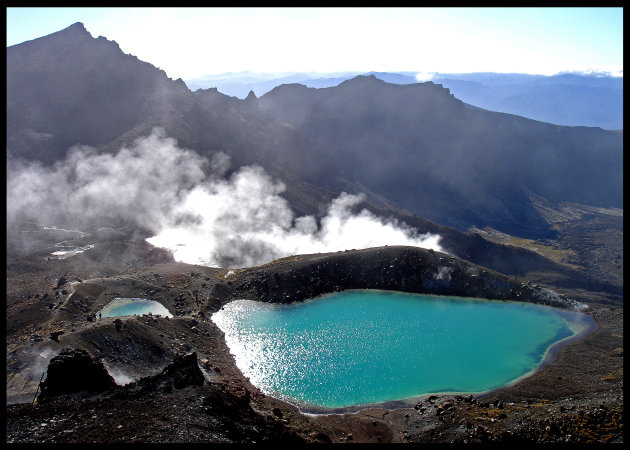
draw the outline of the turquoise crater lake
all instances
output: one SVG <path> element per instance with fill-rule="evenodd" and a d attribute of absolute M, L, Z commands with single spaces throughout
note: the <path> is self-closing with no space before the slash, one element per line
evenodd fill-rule
<path fill-rule="evenodd" d="M 280 305 L 239 299 L 229 303 L 211 317 L 221 330 L 241 372 L 265 393 L 298 405 L 304 410 L 326 408 L 343 408 L 408 399 L 432 393 L 480 393 L 511 384 L 536 370 L 550 355 L 550 350 L 561 341 L 566 341 L 592 329 L 594 323 L 589 316 L 528 303 L 485 300 L 368 290 L 352 290 L 286 305 Z"/>
<path fill-rule="evenodd" d="M 173 314 L 159 302 L 151 300 L 139 298 L 116 298 L 98 312 L 104 317 L 121 317 L 128 316 L 149 314 L 172 318 Z"/>

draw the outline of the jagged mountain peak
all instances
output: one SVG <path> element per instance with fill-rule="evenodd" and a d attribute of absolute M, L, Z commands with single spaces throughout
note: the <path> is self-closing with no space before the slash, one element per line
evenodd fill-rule
<path fill-rule="evenodd" d="M 22 48 L 43 45 L 44 43 L 47 45 L 53 41 L 77 42 L 77 39 L 85 40 L 85 38 L 92 39 L 92 36 L 82 22 L 76 22 L 68 27 L 44 36 L 7 47 L 7 56 L 9 57 L 15 48 Z"/>
<path fill-rule="evenodd" d="M 279 94 L 290 94 L 299 92 L 314 91 L 317 89 L 315 88 L 308 87 L 303 84 L 297 83 L 286 83 L 277 86 L 272 89 L 260 97 L 262 98 L 266 96 L 271 96 Z"/>
<path fill-rule="evenodd" d="M 171 80 L 164 71 L 121 50 L 117 43 L 102 36 L 94 38 L 80 21 L 66 28 L 43 37 L 7 48 L 7 109 L 18 113 L 7 116 L 7 128 L 10 153 L 28 159 L 35 158 L 47 163 L 55 161 L 70 147 L 76 144 L 97 145 L 108 143 L 150 117 L 161 116 L 182 103 L 190 92 L 182 80 Z M 43 101 L 48 108 L 40 108 Z"/>
<path fill-rule="evenodd" d="M 384 81 L 379 79 L 373 74 L 366 74 L 364 75 L 358 75 L 343 82 L 339 84 L 339 86 L 344 85 L 365 84 L 369 83 L 380 84 L 386 83 Z"/>
<path fill-rule="evenodd" d="M 88 38 L 92 38 L 91 33 L 86 29 L 85 25 L 81 22 L 76 22 L 71 25 L 63 29 L 45 36 L 39 39 L 49 38 L 54 37 L 70 37 L 75 38 L 79 37 Z"/>
<path fill-rule="evenodd" d="M 82 22 L 76 22 L 71 25 L 63 30 L 59 31 L 62 32 L 68 32 L 73 31 L 71 32 L 87 33 L 89 34 L 85 26 Z"/>

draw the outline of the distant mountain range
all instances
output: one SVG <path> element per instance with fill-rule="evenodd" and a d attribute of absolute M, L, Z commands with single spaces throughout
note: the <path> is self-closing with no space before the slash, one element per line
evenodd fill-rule
<path fill-rule="evenodd" d="M 347 79 L 333 87 L 317 89 L 294 83 L 277 86 L 258 98 L 252 94 L 242 100 L 210 88 L 191 91 L 182 80 L 170 80 L 163 71 L 122 52 L 116 43 L 103 37 L 95 38 L 79 22 L 59 32 L 7 48 L 7 158 L 52 164 L 65 158 L 68 148 L 78 143 L 94 146 L 101 152 L 113 152 L 160 126 L 181 145 L 209 158 L 221 151 L 231 156 L 233 168 L 256 163 L 287 186 L 284 196 L 297 214 L 321 214 L 329 202 L 343 191 L 366 194 L 366 204 L 379 213 L 403 218 L 423 231 L 453 227 L 458 230 L 486 226 L 518 236 L 543 237 L 553 232 L 534 207 L 531 198 L 534 194 L 552 203 L 572 202 L 600 207 L 623 207 L 623 133 L 595 128 L 561 126 L 470 106 L 447 88 L 433 82 L 404 84 L 405 74 L 375 74 Z M 544 78 L 533 78 L 528 86 L 548 88 Z M 571 75 L 566 83 L 580 81 Z M 397 83 L 382 81 L 388 76 Z M 482 81 L 468 81 L 478 87 Z"/>
<path fill-rule="evenodd" d="M 573 126 L 590 126 L 613 130 L 623 128 L 623 78 L 596 74 L 591 75 L 565 74 L 550 76 L 509 73 L 467 73 L 459 74 L 437 73 L 431 75 L 431 81 L 450 89 L 454 96 L 466 103 L 493 111 L 504 112 L 555 124 Z M 281 84 L 299 83 L 309 87 L 322 88 L 335 86 L 348 79 L 360 75 L 372 75 L 381 80 L 397 84 L 413 84 L 418 82 L 415 72 L 372 72 L 266 74 L 261 73 L 241 72 L 202 77 L 185 81 L 191 90 L 215 87 L 222 93 L 243 99 L 251 90 L 259 97 Z"/>

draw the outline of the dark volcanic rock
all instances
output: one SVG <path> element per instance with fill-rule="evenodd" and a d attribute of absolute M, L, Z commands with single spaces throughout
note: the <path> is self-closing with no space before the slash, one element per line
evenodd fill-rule
<path fill-rule="evenodd" d="M 56 288 L 58 289 L 62 286 L 67 283 L 68 280 L 64 277 L 66 276 L 61 276 L 63 277 L 60 277 L 57 283 Z"/>
<path fill-rule="evenodd" d="M 173 377 L 173 382 L 175 388 L 182 388 L 191 385 L 202 385 L 204 380 L 203 374 L 200 369 L 197 362 L 197 354 L 194 352 L 186 355 L 177 357 L 161 372 L 160 376 L 165 377 Z"/>
<path fill-rule="evenodd" d="M 137 386 L 132 386 L 132 390 L 138 387 L 141 393 L 161 391 L 167 392 L 171 392 L 173 388 L 180 389 L 190 386 L 199 386 L 203 385 L 204 377 L 198 365 L 197 359 L 197 355 L 194 351 L 193 353 L 175 357 L 161 372 L 153 376 L 145 377 L 138 381 Z"/>
<path fill-rule="evenodd" d="M 619 441 L 623 436 L 622 309 L 591 305 L 591 313 L 600 327 L 585 339 L 561 348 L 554 362 L 516 385 L 482 397 L 441 395 L 423 399 L 416 409 L 403 401 L 353 414 L 301 415 L 297 409 L 258 392 L 235 366 L 220 330 L 199 315 L 168 320 L 145 316 L 125 319 L 121 332 L 117 332 L 112 319 L 77 324 L 68 313 L 51 328 L 27 327 L 26 339 L 47 336 L 52 330 L 67 329 L 62 342 L 87 349 L 130 375 L 146 378 L 93 395 L 55 395 L 33 406 L 32 395 L 20 404 L 7 405 L 7 442 L 205 442 L 209 443 L 283 441 L 296 440 L 346 442 L 351 434 L 354 442 L 478 442 L 482 441 L 569 442 Z M 376 288 L 397 290 L 454 289 L 471 296 L 519 293 L 522 301 L 544 301 L 556 299 L 554 293 L 443 253 L 408 247 L 384 247 L 344 252 L 293 256 L 261 266 L 237 270 L 228 283 L 220 270 L 178 263 L 166 264 L 135 270 L 122 277 L 101 278 L 78 284 L 70 302 L 98 297 L 91 310 L 76 316 L 96 311 L 115 295 L 137 296 L 154 289 L 158 300 L 167 303 L 183 294 L 184 309 L 188 309 L 203 281 L 208 287 L 199 293 L 207 316 L 235 297 L 272 301 L 294 301 L 334 290 Z M 8 348 L 8 370 L 24 362 L 14 356 L 24 342 L 14 334 Z M 182 356 L 166 366 L 187 343 L 205 363 L 198 369 L 195 355 Z M 190 285 L 165 289 L 162 285 L 177 276 L 192 280 Z M 41 292 L 64 271 L 57 271 L 31 292 Z M 263 285 L 267 287 L 264 299 L 255 295 Z M 75 333 L 69 330 L 74 326 L 82 331 Z M 572 297 L 575 291 L 562 293 Z M 8 312 L 20 310 L 9 306 Z"/>
<path fill-rule="evenodd" d="M 565 308 L 575 307 L 578 303 L 564 297 L 551 290 L 535 286 L 453 256 L 417 247 L 401 246 L 388 246 L 361 250 L 323 254 L 303 255 L 283 259 L 258 268 L 247 269 L 234 284 L 234 296 L 250 294 L 261 300 L 273 303 L 288 303 L 348 289 L 377 289 L 426 294 L 447 295 L 503 300 L 517 300 Z"/>
<path fill-rule="evenodd" d="M 47 378 L 42 384 L 42 391 L 39 399 L 65 394 L 74 393 L 82 391 L 98 392 L 113 388 L 116 384 L 105 368 L 101 360 L 97 360 L 92 357 L 84 349 L 77 349 L 65 348 L 59 354 L 50 361 L 47 371 Z"/>
<path fill-rule="evenodd" d="M 58 342 L 58 339 L 60 335 L 64 334 L 64 331 L 55 331 L 50 333 L 50 339 Z"/>
<path fill-rule="evenodd" d="M 317 429 L 311 430 L 308 421 L 293 415 L 295 429 L 287 425 L 286 421 L 276 415 L 259 411 L 261 404 L 255 408 L 250 404 L 255 396 L 246 388 L 234 383 L 203 382 L 203 376 L 197 365 L 197 355 L 193 353 L 175 358 L 162 372 L 124 386 L 120 386 L 96 396 L 59 396 L 51 397 L 34 407 L 29 403 L 23 403 L 9 408 L 7 442 L 107 442 L 111 443 L 126 442 L 185 443 L 189 442 L 220 443 L 253 443 L 264 442 L 303 443 L 308 441 L 331 442 L 329 438 Z M 309 438 L 303 435 L 313 433 Z M 170 384 L 170 389 L 162 389 Z"/>
<path fill-rule="evenodd" d="M 215 387 L 204 399 L 203 404 L 207 412 L 220 410 L 222 414 L 234 419 L 246 415 L 251 409 L 250 403 L 251 399 L 250 393 L 247 389 L 226 385 L 216 384 L 212 386 Z"/>

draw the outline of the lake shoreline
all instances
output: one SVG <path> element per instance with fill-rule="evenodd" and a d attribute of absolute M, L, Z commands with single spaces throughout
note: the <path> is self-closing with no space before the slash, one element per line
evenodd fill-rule
<path fill-rule="evenodd" d="M 554 361 L 557 353 L 561 347 L 585 338 L 598 327 L 589 315 L 576 311 L 569 311 L 547 306 L 535 305 L 544 309 L 548 308 L 565 319 L 573 334 L 547 346 L 538 365 L 531 370 L 507 382 L 501 386 L 482 390 L 442 391 L 428 391 L 418 395 L 380 402 L 370 402 L 344 406 L 330 407 L 299 400 L 271 389 L 258 386 L 268 395 L 296 406 L 303 414 L 320 415 L 352 413 L 367 409 L 378 408 L 389 409 L 414 406 L 423 398 L 431 396 L 473 396 L 482 398 L 500 389 L 514 385 L 535 374 Z M 254 317 L 260 321 L 260 315 L 273 317 L 273 309 L 247 313 L 249 309 L 256 308 L 256 301 L 240 299 L 230 302 L 213 315 L 212 319 L 224 333 L 230 331 L 230 339 L 237 348 L 230 347 L 230 352 L 239 360 L 252 361 L 253 354 L 247 357 L 247 344 L 239 341 L 238 334 L 239 323 L 249 317 Z M 436 301 L 457 301 L 477 301 L 481 307 L 486 302 L 494 302 L 493 300 L 467 297 L 453 297 L 424 294 L 402 293 L 396 291 L 352 289 L 333 294 L 327 294 L 314 298 L 279 306 L 295 306 L 300 305 L 309 306 L 312 312 L 315 301 L 336 299 L 340 294 L 384 294 L 392 297 L 393 301 L 400 298 L 412 298 L 417 295 L 419 299 L 429 298 Z M 501 300 L 500 303 L 529 305 L 529 302 Z M 308 322 L 304 324 L 305 327 L 314 320 L 311 312 L 308 316 Z M 280 342 L 287 342 L 288 336 L 280 338 Z M 252 333 L 247 332 L 248 342 L 252 339 Z M 261 378 L 260 383 L 265 386 L 269 383 Z M 279 375 L 268 374 L 265 376 L 274 378 Z M 241 367 L 241 371 L 249 373 L 247 368 Z M 235 356 L 234 351 L 246 353 Z M 270 332 L 262 332 L 262 336 L 267 336 Z M 300 371 L 300 377 L 305 377 L 304 373 Z M 242 302 L 237 306 L 232 302 Z M 446 324 L 442 324 L 438 328 L 442 329 Z M 386 296 L 382 301 L 389 301 Z M 285 321 L 290 318 L 283 316 Z M 267 318 L 265 324 L 271 319 Z M 225 307 L 229 307 L 230 313 Z M 307 364 L 306 369 L 311 366 Z M 258 344 L 263 345 L 262 341 Z"/>

